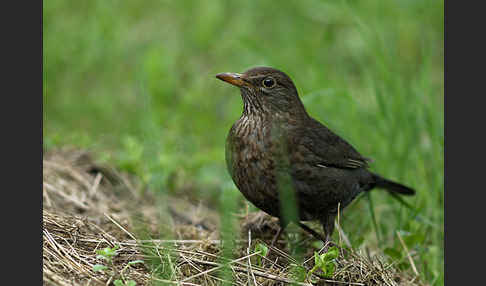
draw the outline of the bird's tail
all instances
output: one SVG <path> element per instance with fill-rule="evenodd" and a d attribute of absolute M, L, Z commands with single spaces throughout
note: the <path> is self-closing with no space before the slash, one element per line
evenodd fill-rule
<path fill-rule="evenodd" d="M 384 189 L 392 193 L 395 193 L 403 195 L 413 195 L 415 194 L 415 190 L 399 183 L 386 179 L 376 174 L 373 174 L 373 175 L 375 179 L 375 187 L 378 188 Z"/>

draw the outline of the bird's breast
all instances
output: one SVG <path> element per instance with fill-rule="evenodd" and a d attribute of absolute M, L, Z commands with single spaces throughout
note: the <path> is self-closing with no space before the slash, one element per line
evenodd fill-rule
<path fill-rule="evenodd" d="M 268 126 L 261 118 L 254 118 L 242 117 L 232 127 L 228 135 L 226 149 L 226 156 L 227 166 L 234 182 L 238 188 L 247 199 L 261 209 L 272 215 L 278 215 L 278 195 L 276 186 L 275 173 L 276 163 L 274 153 L 274 145 L 272 141 L 272 135 Z"/>

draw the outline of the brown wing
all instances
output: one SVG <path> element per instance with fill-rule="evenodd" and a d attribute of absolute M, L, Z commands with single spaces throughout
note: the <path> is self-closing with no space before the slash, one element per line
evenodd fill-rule
<path fill-rule="evenodd" d="M 369 159 L 362 156 L 356 149 L 343 139 L 334 133 L 326 127 L 314 119 L 311 118 L 308 122 L 307 126 L 299 129 L 297 138 L 296 144 L 311 152 L 313 156 L 308 156 L 315 164 L 321 167 L 330 167 L 346 169 L 367 168 Z"/>

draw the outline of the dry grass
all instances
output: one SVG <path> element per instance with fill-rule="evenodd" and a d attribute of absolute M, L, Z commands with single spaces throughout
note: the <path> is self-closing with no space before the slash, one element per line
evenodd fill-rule
<path fill-rule="evenodd" d="M 293 264 L 298 264 L 287 252 L 285 241 L 279 241 L 265 258 L 253 251 L 255 243 L 271 240 L 278 228 L 276 220 L 262 213 L 249 213 L 240 216 L 241 234 L 233 251 L 235 260 L 222 259 L 222 249 L 219 237 L 219 219 L 218 214 L 202 205 L 195 206 L 175 198 L 166 198 L 170 219 L 160 219 L 156 201 L 148 192 L 141 192 L 142 187 L 137 180 L 110 168 L 96 164 L 85 150 L 52 150 L 44 154 L 43 169 L 43 269 L 44 285 L 111 285 L 117 279 L 133 280 L 138 285 L 166 284 L 189 285 L 219 285 L 223 283 L 220 273 L 226 266 L 232 274 L 234 285 L 282 285 L 292 283 L 299 285 L 359 285 L 425 285 L 418 281 L 418 276 L 411 272 L 402 272 L 380 256 L 353 250 L 342 250 L 337 260 L 337 270 L 332 278 L 321 277 L 317 271 L 306 279 L 297 282 L 292 270 Z M 97 249 L 119 246 L 109 271 L 93 271 L 93 264 L 107 264 L 97 256 Z M 150 237 L 160 237 L 160 230 L 171 230 L 174 239 L 140 239 L 135 229 L 141 225 L 150 233 Z M 312 239 L 302 234 L 306 238 L 300 242 L 307 247 L 306 260 L 302 265 L 307 271 L 313 267 L 313 248 L 309 246 Z M 155 274 L 161 272 L 160 267 L 168 269 L 164 278 Z M 144 260 L 143 264 L 128 265 L 129 261 Z M 257 265 L 256 256 L 261 256 L 262 263 Z M 160 220 L 169 225 L 160 225 Z"/>

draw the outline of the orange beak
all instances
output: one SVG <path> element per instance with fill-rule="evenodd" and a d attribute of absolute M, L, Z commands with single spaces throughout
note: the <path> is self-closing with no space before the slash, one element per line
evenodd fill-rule
<path fill-rule="evenodd" d="M 246 82 L 242 79 L 242 75 L 237 73 L 219 73 L 221 74 L 217 74 L 216 77 L 221 80 L 229 83 L 236 86 L 240 87 L 244 85 L 245 83 Z"/>

